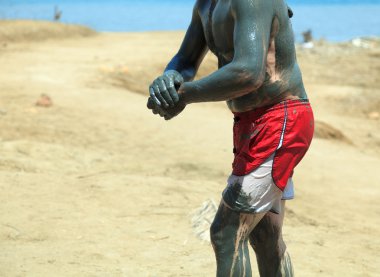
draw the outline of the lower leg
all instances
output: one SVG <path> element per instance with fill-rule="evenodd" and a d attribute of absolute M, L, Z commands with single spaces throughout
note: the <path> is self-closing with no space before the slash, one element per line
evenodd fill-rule
<path fill-rule="evenodd" d="M 281 263 L 277 271 L 275 276 L 278 277 L 293 277 L 294 275 L 293 269 L 291 261 L 290 256 L 286 250 L 281 260 Z"/>
<path fill-rule="evenodd" d="M 290 277 L 294 276 L 293 269 L 289 253 L 285 250 L 281 250 L 287 248 L 273 246 L 269 248 L 263 248 L 254 246 L 257 259 L 258 269 L 259 267 L 260 276 L 271 277 Z"/>

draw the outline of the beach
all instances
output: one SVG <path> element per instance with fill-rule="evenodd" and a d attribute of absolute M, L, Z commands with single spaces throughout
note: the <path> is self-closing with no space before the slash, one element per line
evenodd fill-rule
<path fill-rule="evenodd" d="M 128 32 L 185 30 L 188 26 L 191 19 L 194 0 L 159 0 L 111 0 L 107 1 L 95 0 L 86 1 L 80 0 L 33 0 L 27 1 L 15 0 L 0 1 L 0 19 L 53 20 L 55 10 L 61 12 L 60 21 L 64 23 L 85 25 L 100 32 Z M 312 30 L 315 39 L 324 39 L 337 42 L 347 41 L 356 37 L 371 36 L 380 36 L 380 0 L 290 0 L 285 2 L 292 8 L 294 14 L 292 22 L 296 40 L 302 42 L 302 33 L 307 30 Z"/>
<path fill-rule="evenodd" d="M 199 238 L 194 229 L 194 214 L 209 200 L 217 205 L 231 170 L 232 154 L 232 115 L 224 103 L 190 104 L 180 116 L 167 122 L 152 114 L 146 107 L 149 83 L 160 74 L 168 61 L 176 52 L 184 35 L 183 31 L 127 33 L 96 32 L 84 27 L 36 21 L 0 21 L 0 276 L 215 276 L 214 255 L 210 243 Z M 311 148 L 294 173 L 296 199 L 287 202 L 284 235 L 297 276 L 379 276 L 380 184 L 379 180 L 380 154 L 380 39 L 374 39 L 343 43 L 317 42 L 312 50 L 297 46 L 297 53 L 305 84 L 316 117 L 316 132 Z M 197 79 L 216 70 L 216 59 L 209 54 L 201 67 Z M 250 254 L 255 276 L 257 276 L 254 253 Z"/>

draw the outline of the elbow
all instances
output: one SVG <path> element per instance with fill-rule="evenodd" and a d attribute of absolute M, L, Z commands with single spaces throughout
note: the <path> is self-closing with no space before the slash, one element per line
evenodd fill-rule
<path fill-rule="evenodd" d="M 245 65 L 240 65 L 235 68 L 236 76 L 237 76 L 237 80 L 242 87 L 247 93 L 250 92 L 254 91 L 261 87 L 264 81 L 265 77 L 265 71 L 256 67 L 249 66 Z"/>

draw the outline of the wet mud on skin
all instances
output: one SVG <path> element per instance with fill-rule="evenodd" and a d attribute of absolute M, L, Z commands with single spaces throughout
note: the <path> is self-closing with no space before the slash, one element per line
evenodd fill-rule
<path fill-rule="evenodd" d="M 283 0 L 267 1 L 250 0 L 246 1 L 216 0 L 196 1 L 193 13 L 192 20 L 178 53 L 170 61 L 164 72 L 175 71 L 182 75 L 185 81 L 178 90 L 180 102 L 183 108 L 179 110 L 167 110 L 167 118 L 171 119 L 180 113 L 187 104 L 202 102 L 227 101 L 228 107 L 234 112 L 242 112 L 277 103 L 287 99 L 307 98 L 299 68 L 296 60 L 293 31 L 290 19 L 293 13 Z M 208 49 L 218 58 L 218 70 L 206 77 L 193 81 L 194 77 Z M 160 99 L 165 109 L 167 103 L 171 101 L 169 94 L 165 89 L 156 89 L 154 98 Z M 265 30 L 270 30 L 269 34 Z"/>
<path fill-rule="evenodd" d="M 179 51 L 168 65 L 165 71 L 175 71 L 182 75 L 185 81 L 180 87 L 178 91 L 180 102 L 183 107 L 179 112 L 172 112 L 165 107 L 168 93 L 165 89 L 157 89 L 153 94 L 163 103 L 169 119 L 173 117 L 182 111 L 187 104 L 202 102 L 225 101 L 232 112 L 243 112 L 266 106 L 275 104 L 284 100 L 298 98 L 307 99 L 300 71 L 296 59 L 294 40 L 290 19 L 294 14 L 284 1 L 280 0 L 268 1 L 250 0 L 242 1 L 220 0 L 196 1 L 192 21 Z M 252 231 L 265 214 L 244 214 L 232 210 L 222 203 L 211 227 L 211 239 L 217 262 L 217 277 L 228 276 L 252 276 L 248 247 L 248 239 Z M 283 262 L 285 247 L 282 240 L 277 239 L 281 234 L 282 219 L 280 225 L 275 228 L 278 232 L 270 232 L 271 225 L 262 225 L 262 231 L 264 235 L 262 249 L 258 244 L 257 249 L 259 268 L 273 267 L 268 258 L 270 251 L 275 256 L 277 262 L 274 268 L 275 272 L 290 272 L 281 268 L 290 262 Z M 218 57 L 218 70 L 208 76 L 196 81 L 192 81 L 208 48 Z M 245 196 L 237 185 L 231 194 L 232 199 L 238 199 Z"/>
<path fill-rule="evenodd" d="M 233 257 L 231 270 L 230 272 L 230 276 L 249 276 L 252 275 L 250 265 L 249 258 L 250 260 L 247 239 L 249 234 L 251 230 L 250 226 L 252 226 L 254 222 L 254 218 L 250 215 L 244 214 L 240 214 L 240 220 L 239 227 L 237 231 L 235 242 L 235 249 Z M 237 264 L 238 259 L 242 259 L 241 266 L 243 267 L 238 270 L 243 274 L 241 275 L 237 275 L 235 268 Z"/>
<path fill-rule="evenodd" d="M 286 246 L 283 240 L 282 233 L 282 229 L 285 212 L 285 201 L 283 200 L 280 214 L 268 212 L 249 235 L 249 241 L 255 253 L 258 267 L 261 276 L 289 277 L 294 276 L 291 260 L 289 254 L 286 250 Z"/>
<path fill-rule="evenodd" d="M 269 212 L 265 214 L 255 214 L 241 213 L 231 210 L 223 201 L 220 205 L 211 228 L 211 240 L 215 253 L 217 264 L 217 277 L 231 276 L 234 277 L 238 276 L 247 277 L 252 276 L 252 272 L 248 246 L 248 241 L 255 252 L 259 271 L 261 276 L 290 277 L 294 275 L 291 260 L 289 255 L 286 251 L 286 246 L 282 237 L 282 226 L 284 217 L 285 205 L 285 201 L 282 201 L 282 214 L 276 214 Z"/>
<path fill-rule="evenodd" d="M 212 26 L 213 24 L 213 19 L 212 19 L 215 8 L 216 5 L 218 0 L 211 0 L 211 2 L 208 14 L 207 35 L 208 33 L 208 46 L 211 51 L 219 58 L 218 51 L 217 53 L 217 48 L 215 44 L 213 30 Z"/>
<path fill-rule="evenodd" d="M 246 1 L 216 0 L 198 0 L 194 6 L 192 20 L 178 53 L 171 60 L 164 72 L 174 71 L 182 75 L 185 81 L 178 90 L 179 100 L 175 98 L 176 93 L 170 93 L 171 87 L 166 88 L 165 84 L 153 86 L 154 90 L 151 94 L 151 99 L 157 99 L 156 104 L 150 103 L 149 108 L 155 110 L 166 119 L 170 119 L 182 112 L 187 104 L 202 102 L 225 101 L 232 112 L 245 112 L 256 108 L 275 104 L 287 99 L 308 99 L 303 83 L 302 78 L 296 59 L 294 40 L 294 36 L 290 19 L 293 15 L 292 11 L 283 0 L 267 1 L 250 0 Z M 218 70 L 206 77 L 192 81 L 208 49 L 218 58 Z M 173 100 L 181 108 L 175 109 L 171 108 Z M 161 104 L 164 108 L 159 112 Z"/>
<path fill-rule="evenodd" d="M 231 210 L 222 202 L 215 217 L 214 221 L 211 226 L 211 240 L 215 253 L 217 264 L 217 277 L 235 277 L 242 276 L 247 277 L 252 275 L 248 245 L 248 237 L 254 227 L 265 214 L 245 214 L 236 212 Z"/>
<path fill-rule="evenodd" d="M 254 250 L 256 255 L 260 276 L 286 277 L 290 277 L 294 276 L 291 260 L 282 238 L 282 226 L 284 214 L 279 215 L 271 213 L 263 214 L 250 214 L 234 212 L 223 203 L 221 203 L 211 228 L 211 241 L 215 253 L 217 264 L 217 277 L 248 277 L 252 276 L 248 240 Z"/>

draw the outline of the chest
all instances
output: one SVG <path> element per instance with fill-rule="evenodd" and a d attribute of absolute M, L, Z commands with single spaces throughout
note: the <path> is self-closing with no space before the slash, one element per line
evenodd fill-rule
<path fill-rule="evenodd" d="M 204 32 L 207 43 L 210 50 L 220 58 L 231 60 L 233 56 L 233 40 L 234 20 L 232 16 L 231 9 L 231 0 L 207 0 L 201 8 L 200 13 L 201 18 Z"/>

